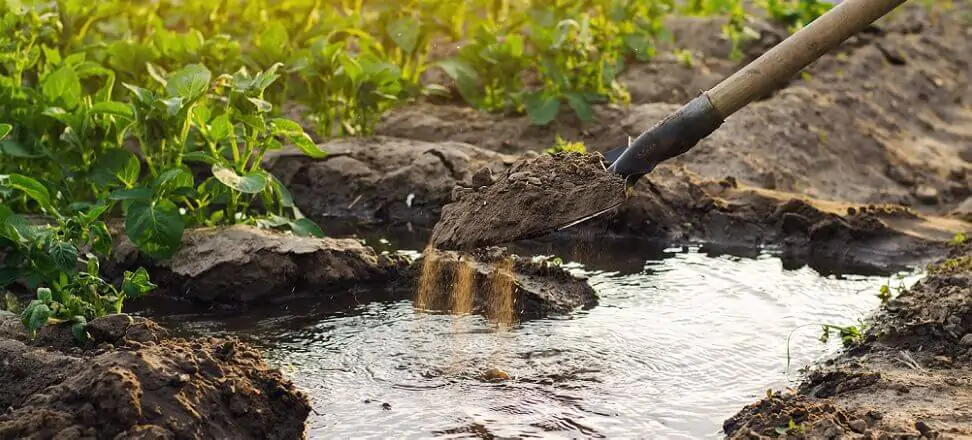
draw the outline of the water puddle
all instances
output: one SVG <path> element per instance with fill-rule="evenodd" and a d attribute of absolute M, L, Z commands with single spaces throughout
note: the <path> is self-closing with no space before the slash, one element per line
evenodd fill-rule
<path fill-rule="evenodd" d="M 853 324 L 880 304 L 876 294 L 889 278 L 876 276 L 823 276 L 807 267 L 786 271 L 780 259 L 763 254 L 753 259 L 706 255 L 693 248 L 646 261 L 640 271 L 591 270 L 570 262 L 571 269 L 587 276 L 601 297 L 598 307 L 566 317 L 522 322 L 502 332 L 480 315 L 429 314 L 417 311 L 412 300 L 377 300 L 367 292 L 348 293 L 361 300 L 339 310 L 315 300 L 287 305 L 285 309 L 219 318 L 171 315 L 167 320 L 192 331 L 235 333 L 266 349 L 266 356 L 310 395 L 317 413 L 310 416 L 309 438 L 578 438 L 646 437 L 679 439 L 720 438 L 722 421 L 769 389 L 795 385 L 801 367 L 839 348 L 839 341 L 820 343 L 820 327 L 806 324 Z M 791 342 L 792 365 L 786 375 L 786 338 L 794 330 Z M 495 380 L 498 371 L 510 374 L 509 380 Z"/>

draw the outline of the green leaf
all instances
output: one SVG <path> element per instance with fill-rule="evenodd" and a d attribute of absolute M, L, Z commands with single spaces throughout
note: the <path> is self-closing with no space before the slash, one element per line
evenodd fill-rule
<path fill-rule="evenodd" d="M 78 252 L 77 248 L 71 243 L 59 241 L 55 241 L 50 244 L 46 250 L 48 254 L 59 270 L 63 272 L 74 272 L 77 264 Z"/>
<path fill-rule="evenodd" d="M 183 162 L 197 162 L 212 165 L 217 163 L 216 159 L 212 157 L 210 153 L 203 151 L 194 151 L 183 155 Z"/>
<path fill-rule="evenodd" d="M 222 114 L 213 119 L 209 128 L 209 134 L 213 141 L 218 142 L 222 141 L 230 137 L 233 133 L 233 127 L 228 114 Z"/>
<path fill-rule="evenodd" d="M 141 165 L 139 159 L 134 153 L 122 148 L 115 148 L 103 153 L 95 162 L 91 175 L 91 179 L 96 183 L 103 186 L 121 186 L 129 188 L 135 185 L 138 181 L 141 171 Z"/>
<path fill-rule="evenodd" d="M 42 81 L 41 86 L 41 91 L 44 97 L 50 102 L 68 109 L 72 109 L 80 103 L 82 91 L 80 80 L 72 67 L 68 66 L 63 66 L 45 77 Z"/>
<path fill-rule="evenodd" d="M 288 188 L 274 175 L 270 173 L 271 183 L 279 195 L 279 201 L 282 207 L 287 208 L 291 208 L 295 206 L 295 203 L 292 195 Z"/>
<path fill-rule="evenodd" d="M 185 226 L 185 222 L 176 205 L 167 198 L 153 202 L 135 201 L 128 209 L 125 221 L 126 232 L 129 238 L 140 250 L 153 257 L 163 259 L 169 258 L 180 245 Z"/>
<path fill-rule="evenodd" d="M 305 133 L 305 132 L 302 126 L 296 122 L 285 118 L 273 118 L 270 122 L 273 135 L 298 136 Z"/>
<path fill-rule="evenodd" d="M 1 154 L 13 157 L 24 158 L 39 158 L 44 156 L 44 154 L 32 151 L 23 145 L 12 140 L 8 140 L 0 142 L 0 154 Z"/>
<path fill-rule="evenodd" d="M 211 72 L 201 64 L 190 64 L 170 74 L 165 85 L 165 90 L 169 97 L 178 97 L 182 98 L 186 101 L 191 101 L 201 96 L 208 90 L 212 76 Z"/>
<path fill-rule="evenodd" d="M 7 186 L 10 188 L 24 192 L 27 196 L 39 203 L 42 207 L 51 208 L 51 197 L 47 188 L 38 181 L 30 177 L 19 174 L 9 174 L 7 175 L 0 175 L 0 187 Z"/>
<path fill-rule="evenodd" d="M 268 183 L 266 178 L 263 174 L 257 173 L 251 173 L 241 176 L 235 171 L 220 164 L 212 165 L 212 172 L 214 177 L 226 186 L 242 193 L 255 194 L 264 190 Z"/>
<path fill-rule="evenodd" d="M 137 100 L 143 104 L 150 104 L 155 101 L 155 96 L 150 90 L 146 89 L 133 85 L 123 83 L 124 87 L 130 90 Z"/>
<path fill-rule="evenodd" d="M 589 122 L 594 120 L 594 110 L 583 95 L 576 93 L 567 93 L 565 96 L 568 103 L 582 121 Z"/>
<path fill-rule="evenodd" d="M 157 287 L 157 285 L 151 282 L 147 270 L 143 267 L 139 267 L 134 273 L 130 271 L 125 271 L 122 286 L 122 291 L 127 298 L 137 298 L 151 291 Z"/>
<path fill-rule="evenodd" d="M 110 193 L 107 197 L 111 200 L 118 201 L 135 200 L 147 202 L 152 199 L 152 190 L 144 187 L 137 188 L 116 190 Z"/>
<path fill-rule="evenodd" d="M 52 312 L 48 305 L 37 301 L 32 301 L 21 317 L 24 317 L 23 321 L 30 335 L 33 336 L 42 327 L 48 323 L 49 319 L 52 315 Z"/>
<path fill-rule="evenodd" d="M 195 183 L 192 174 L 187 170 L 183 168 L 174 168 L 165 171 L 157 177 L 153 183 L 153 188 L 155 197 L 163 197 L 182 188 L 195 188 Z"/>
<path fill-rule="evenodd" d="M 320 238 L 326 236 L 319 226 L 308 218 L 302 218 L 290 223 L 290 227 L 294 234 L 300 236 L 312 236 Z"/>
<path fill-rule="evenodd" d="M 419 33 L 421 29 L 421 23 L 413 17 L 404 17 L 397 20 L 392 21 L 387 25 L 386 30 L 387 34 L 398 47 L 408 54 L 411 54 L 416 48 L 418 41 Z"/>
<path fill-rule="evenodd" d="M 254 105 L 258 111 L 265 113 L 272 111 L 272 104 L 268 101 L 256 98 L 248 97 L 246 99 Z"/>
<path fill-rule="evenodd" d="M 115 101 L 106 101 L 95 103 L 89 111 L 93 114 L 105 114 L 124 117 L 130 119 L 134 118 L 134 114 L 132 109 L 129 105 Z"/>
<path fill-rule="evenodd" d="M 310 157 L 317 159 L 321 159 L 327 157 L 327 152 L 320 149 L 306 133 L 300 133 L 302 134 L 287 136 L 293 144 L 305 154 Z"/>
<path fill-rule="evenodd" d="M 468 103 L 475 106 L 483 99 L 483 92 L 480 87 L 481 80 L 475 69 L 470 65 L 464 61 L 456 58 L 439 61 L 433 64 L 443 70 L 455 83 L 457 89 L 464 100 Z"/>
<path fill-rule="evenodd" d="M 1 125 L 0 123 L 0 139 L 2 139 L 8 135 L 12 130 L 13 127 L 9 124 L 2 123 Z"/>
<path fill-rule="evenodd" d="M 75 339 L 83 344 L 87 340 L 88 336 L 86 329 L 87 321 L 84 316 L 77 315 L 72 318 L 72 333 Z"/>
<path fill-rule="evenodd" d="M 526 100 L 526 110 L 533 123 L 537 125 L 547 125 L 556 118 L 560 108 L 560 101 L 557 97 L 546 95 L 542 93 L 535 93 L 528 96 Z"/>
<path fill-rule="evenodd" d="M 37 288 L 37 299 L 44 303 L 48 303 L 53 301 L 53 295 L 51 289 L 46 287 L 42 288 Z"/>

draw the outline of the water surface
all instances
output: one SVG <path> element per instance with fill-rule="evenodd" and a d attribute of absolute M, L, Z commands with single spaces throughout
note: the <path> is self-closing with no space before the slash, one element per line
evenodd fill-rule
<path fill-rule="evenodd" d="M 888 277 L 868 276 L 823 276 L 808 267 L 786 270 L 780 259 L 768 255 L 746 258 L 707 255 L 693 248 L 669 250 L 633 268 L 630 255 L 618 271 L 567 263 L 576 273 L 588 276 L 601 297 L 598 307 L 563 317 L 523 322 L 510 332 L 494 332 L 481 317 L 456 318 L 415 312 L 409 300 L 377 300 L 373 292 L 352 292 L 354 305 L 337 309 L 310 300 L 292 304 L 285 309 L 218 318 L 175 316 L 168 318 L 202 331 L 229 331 L 243 335 L 266 350 L 266 356 L 311 395 L 315 411 L 308 424 L 309 438 L 720 438 L 723 421 L 770 389 L 796 384 L 800 367 L 838 349 L 838 342 L 820 343 L 820 324 L 853 324 L 880 304 L 875 294 Z M 508 382 L 489 382 L 480 375 L 493 366 L 513 376 Z M 786 374 L 786 338 L 794 330 L 791 346 L 792 365 Z"/>

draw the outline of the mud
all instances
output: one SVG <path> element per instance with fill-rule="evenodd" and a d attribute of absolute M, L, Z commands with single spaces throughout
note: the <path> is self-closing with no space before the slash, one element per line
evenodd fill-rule
<path fill-rule="evenodd" d="M 300 237 L 291 234 L 243 225 L 228 227 L 186 230 L 182 246 L 169 261 L 159 262 L 142 260 L 132 245 L 124 241 L 116 249 L 116 265 L 123 267 L 148 266 L 152 280 L 161 286 L 154 294 L 211 305 L 238 306 L 276 302 L 303 295 L 328 296 L 358 286 L 383 285 L 395 279 L 400 271 L 409 264 L 401 255 L 379 253 L 355 239 Z"/>
<path fill-rule="evenodd" d="M 425 257 L 437 259 L 437 272 L 427 308 L 447 312 L 452 309 L 452 293 L 458 280 L 456 276 L 458 264 L 470 264 L 474 267 L 473 294 L 473 313 L 489 314 L 490 274 L 496 271 L 502 259 L 512 259 L 513 287 L 513 316 L 519 320 L 535 319 L 567 314 L 582 309 L 588 309 L 597 305 L 597 294 L 584 278 L 570 273 L 561 267 L 545 261 L 537 261 L 510 253 L 499 247 L 491 247 L 476 250 L 471 253 L 461 253 L 453 251 L 431 250 L 412 263 L 407 279 L 418 281 Z"/>
<path fill-rule="evenodd" d="M 495 179 L 488 168 L 473 176 L 470 187 L 457 186 L 452 192 L 452 203 L 443 207 L 440 220 L 436 223 L 431 239 L 434 246 L 439 249 L 466 250 L 506 243 L 543 234 L 587 216 L 612 208 L 622 203 L 625 198 L 625 181 L 618 175 L 606 170 L 602 155 L 565 152 L 519 161 Z"/>
<path fill-rule="evenodd" d="M 723 429 L 732 438 L 757 438 L 774 435 L 778 427 L 786 427 L 792 418 L 797 428 L 788 432 L 791 438 L 952 439 L 972 437 L 972 351 L 972 295 L 969 288 L 972 283 L 972 247 L 964 245 L 928 267 L 929 275 L 909 290 L 892 299 L 869 320 L 869 327 L 861 341 L 853 344 L 837 357 L 813 368 L 796 392 L 777 393 L 747 407 L 726 422 Z"/>
<path fill-rule="evenodd" d="M 0 377 L 5 385 L 0 392 L 0 437 L 25 439 L 60 438 L 120 439 L 125 438 L 166 439 L 181 438 L 287 439 L 302 438 L 310 408 L 307 398 L 276 370 L 269 368 L 257 351 L 236 339 L 169 339 L 166 331 L 147 319 L 123 315 L 111 315 L 89 322 L 90 340 L 81 348 L 70 343 L 70 327 L 46 326 L 34 341 L 28 341 L 25 333 L 3 335 L 0 339 Z M 4 313 L 0 317 L 4 324 L 18 319 L 15 315 Z"/>

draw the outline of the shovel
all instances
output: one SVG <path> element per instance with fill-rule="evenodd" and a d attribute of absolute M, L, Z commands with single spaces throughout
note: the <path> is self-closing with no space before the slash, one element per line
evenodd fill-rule
<path fill-rule="evenodd" d="M 604 154 L 608 164 L 607 171 L 618 175 L 624 179 L 625 187 L 629 188 L 639 179 L 650 172 L 660 163 L 685 153 L 721 126 L 725 119 L 755 100 L 767 95 L 811 63 L 853 35 L 861 31 L 905 2 L 907 0 L 843 0 L 827 12 L 709 90 L 702 93 L 643 133 L 627 145 L 611 150 Z M 605 197 L 592 189 L 589 203 L 561 203 L 561 212 L 550 213 L 550 218 L 558 219 L 557 224 L 539 224 L 518 228 L 515 236 L 498 230 L 494 238 L 477 237 L 475 248 L 541 236 L 570 227 L 597 217 L 621 205 L 626 200 L 626 191 L 621 191 L 613 197 Z M 440 248 L 470 247 L 450 240 L 437 240 L 442 220 L 433 232 L 433 244 Z M 577 206 L 595 207 L 585 212 L 569 212 Z M 585 192 L 574 191 L 575 197 L 585 197 Z M 448 234 L 453 237 L 463 235 L 453 230 Z"/>

